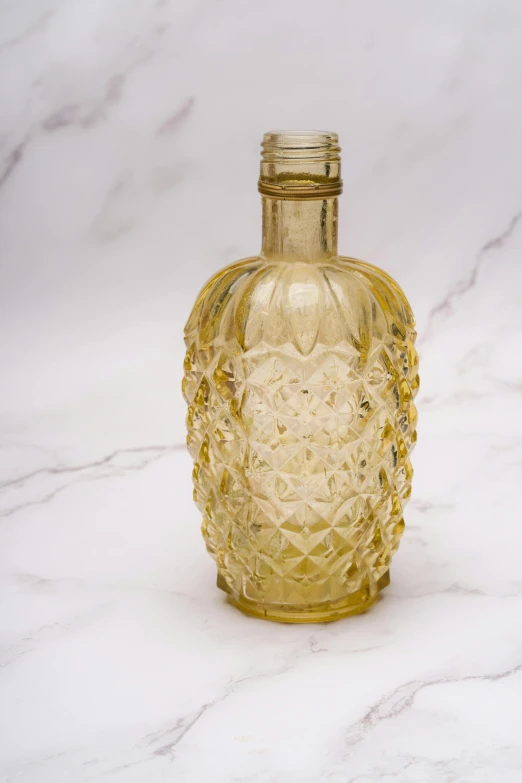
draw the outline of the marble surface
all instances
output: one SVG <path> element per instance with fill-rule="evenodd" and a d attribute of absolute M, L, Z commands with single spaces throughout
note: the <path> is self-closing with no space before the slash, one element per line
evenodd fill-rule
<path fill-rule="evenodd" d="M 4 0 L 0 5 L 0 147 L 1 325 L 0 452 L 0 780 L 11 783 L 151 782 L 216 783 L 519 782 L 522 772 L 521 394 L 522 172 L 522 7 L 518 0 L 269 2 L 153 0 Z M 416 472 L 403 543 L 392 567 L 392 584 L 369 614 L 329 625 L 283 626 L 246 618 L 225 603 L 199 533 L 199 516 L 191 500 L 191 462 L 184 450 L 184 405 L 181 397 L 182 327 L 197 291 L 214 269 L 258 250 L 260 214 L 256 183 L 260 137 L 270 127 L 319 127 L 339 131 L 343 150 L 345 193 L 341 202 L 340 250 L 384 266 L 404 287 L 418 316 L 421 375 L 419 443 L 413 459 Z"/>

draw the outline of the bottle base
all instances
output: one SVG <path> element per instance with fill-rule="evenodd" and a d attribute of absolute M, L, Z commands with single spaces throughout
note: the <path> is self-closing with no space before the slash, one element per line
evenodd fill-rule
<path fill-rule="evenodd" d="M 282 607 L 264 606 L 248 600 L 243 597 L 237 598 L 230 594 L 224 584 L 222 579 L 218 574 L 218 586 L 227 592 L 227 601 L 247 615 L 271 621 L 285 623 L 325 623 L 366 612 L 379 598 L 380 591 L 390 584 L 390 573 L 388 569 L 377 583 L 377 592 L 373 595 L 369 595 L 366 589 L 360 590 L 339 602 L 301 610 L 286 609 Z"/>

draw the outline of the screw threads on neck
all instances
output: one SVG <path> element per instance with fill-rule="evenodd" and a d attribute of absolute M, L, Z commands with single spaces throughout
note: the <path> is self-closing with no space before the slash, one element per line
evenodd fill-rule
<path fill-rule="evenodd" d="M 260 194 L 273 198 L 297 200 L 306 199 L 321 199 L 337 197 L 342 191 L 342 181 L 340 177 L 340 150 L 337 133 L 318 131 L 279 131 L 265 133 L 262 144 L 262 156 L 260 176 L 258 187 Z"/>

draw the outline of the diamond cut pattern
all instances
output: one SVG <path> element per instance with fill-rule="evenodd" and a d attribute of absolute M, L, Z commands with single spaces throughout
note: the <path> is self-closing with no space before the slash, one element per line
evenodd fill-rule
<path fill-rule="evenodd" d="M 416 411 L 412 402 L 418 388 L 414 324 L 409 306 L 397 287 L 381 272 L 361 262 L 345 260 L 334 269 L 311 266 L 307 279 L 315 281 L 322 317 L 311 321 L 297 311 L 287 311 L 290 299 L 284 295 L 295 274 L 291 265 L 246 262 L 226 271 L 205 287 L 195 306 L 185 332 L 187 348 L 183 389 L 189 408 L 187 418 L 187 443 L 194 462 L 195 500 L 203 515 L 202 529 L 209 551 L 217 561 L 222 583 L 233 596 L 267 606 L 299 610 L 339 601 L 365 586 L 374 594 L 379 580 L 387 570 L 403 530 L 403 508 L 411 491 L 412 470 L 409 454 L 415 442 Z M 362 340 L 360 324 L 369 315 L 358 310 L 357 295 L 346 304 L 340 293 L 350 290 L 350 276 L 356 276 L 359 291 L 362 281 L 378 315 L 365 329 Z M 261 302 L 268 281 L 278 285 L 282 295 Z M 255 286 L 261 275 L 265 286 Z"/>

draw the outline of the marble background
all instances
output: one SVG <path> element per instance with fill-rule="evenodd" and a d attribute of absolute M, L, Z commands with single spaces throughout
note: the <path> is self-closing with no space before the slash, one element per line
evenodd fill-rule
<path fill-rule="evenodd" d="M 522 221 L 522 4 L 517 0 L 323 0 L 319 2 L 213 0 L 0 0 L 0 235 L 1 239 L 0 344 L 0 613 L 0 780 L 20 783 L 135 782 L 218 783 L 519 782 L 522 772 L 521 363 Z M 256 183 L 262 131 L 282 126 L 338 130 L 343 148 L 345 192 L 341 202 L 340 249 L 385 267 L 404 287 L 418 316 L 421 375 L 419 444 L 413 458 L 416 474 L 405 534 L 385 597 L 366 615 L 330 625 L 280 626 L 246 618 L 225 603 L 199 533 L 200 518 L 191 500 L 191 462 L 184 450 L 184 405 L 180 393 L 183 325 L 197 291 L 213 270 L 259 249 L 260 211 Z"/>

